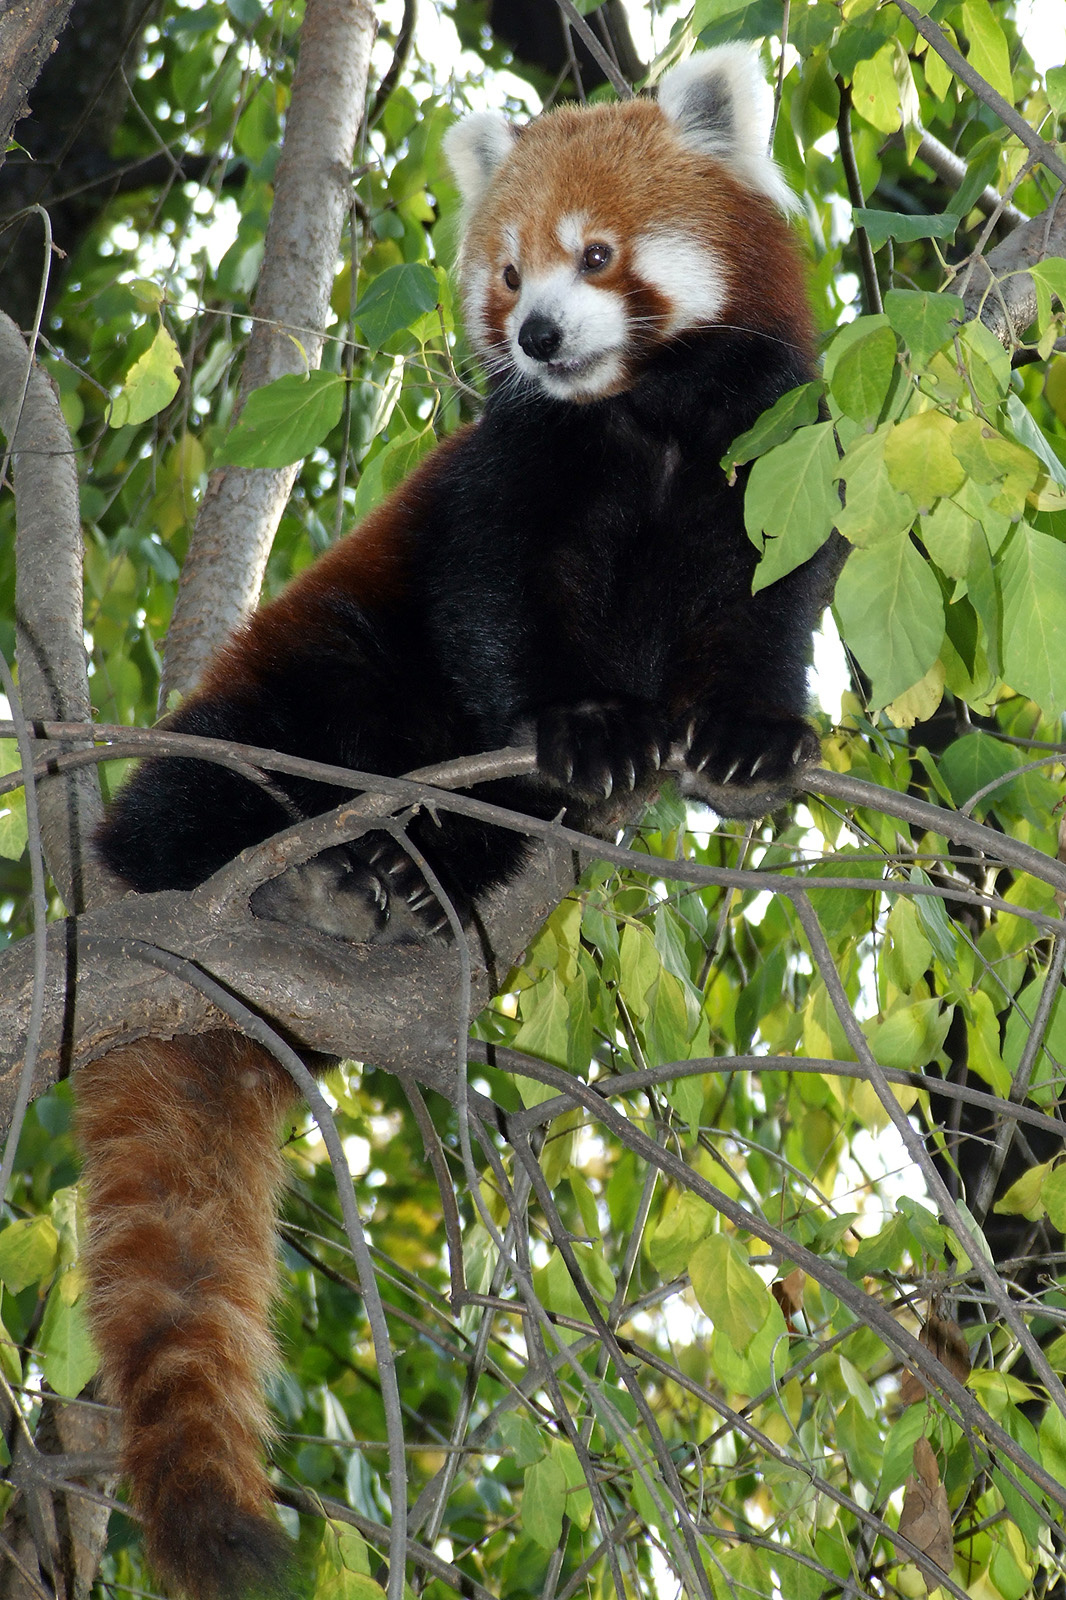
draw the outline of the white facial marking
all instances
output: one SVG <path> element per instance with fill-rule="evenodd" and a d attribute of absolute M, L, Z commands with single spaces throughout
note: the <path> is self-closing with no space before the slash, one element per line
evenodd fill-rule
<path fill-rule="evenodd" d="M 566 399 L 593 399 L 608 392 L 620 376 L 629 329 L 623 300 L 617 293 L 595 287 L 570 266 L 560 266 L 548 272 L 523 278 L 521 291 L 506 323 L 511 354 L 516 370 L 535 381 L 550 396 Z M 557 327 L 562 338 L 550 361 L 538 360 L 526 354 L 519 343 L 520 330 L 531 316 L 545 317 Z"/>
<path fill-rule="evenodd" d="M 517 228 L 511 225 L 505 225 L 502 230 L 503 246 L 509 262 L 517 266 L 519 254 L 519 234 Z"/>
<path fill-rule="evenodd" d="M 657 228 L 644 233 L 633 244 L 633 260 L 637 273 L 648 284 L 662 293 L 671 309 L 671 316 L 666 329 L 669 334 L 715 322 L 725 306 L 729 286 L 715 252 L 692 235 L 680 230 Z"/>
<path fill-rule="evenodd" d="M 563 250 L 569 255 L 575 256 L 580 254 L 584 247 L 588 222 L 587 213 L 570 213 L 561 217 L 556 226 L 556 237 Z"/>
<path fill-rule="evenodd" d="M 484 348 L 488 335 L 488 328 L 486 308 L 490 277 L 489 270 L 480 264 L 466 267 L 463 281 L 465 318 L 469 337 L 479 348 Z"/>

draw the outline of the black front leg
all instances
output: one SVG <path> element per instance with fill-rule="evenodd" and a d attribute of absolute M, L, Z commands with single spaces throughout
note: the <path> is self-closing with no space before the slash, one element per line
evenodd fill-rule
<path fill-rule="evenodd" d="M 538 766 L 542 772 L 563 787 L 584 797 L 607 799 L 614 793 L 644 789 L 668 758 L 671 744 L 671 731 L 666 713 L 656 706 L 633 700 L 606 700 L 554 705 L 540 711 L 536 723 Z"/>

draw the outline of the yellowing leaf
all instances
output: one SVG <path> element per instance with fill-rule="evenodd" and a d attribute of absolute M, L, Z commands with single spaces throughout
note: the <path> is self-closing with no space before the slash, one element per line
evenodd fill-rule
<path fill-rule="evenodd" d="M 1003 32 L 993 13 L 988 0 L 965 0 L 962 9 L 963 29 L 968 41 L 968 60 L 970 65 L 1012 105 L 1014 99 L 1008 45 Z"/>
<path fill-rule="evenodd" d="M 899 491 L 891 482 L 885 460 L 885 446 L 896 430 L 891 423 L 885 423 L 872 434 L 862 434 L 849 445 L 836 471 L 845 483 L 845 505 L 837 516 L 837 528 L 852 544 L 864 546 L 882 538 L 900 538 L 908 533 L 917 515 L 917 507 L 910 495 Z"/>
<path fill-rule="evenodd" d="M 957 425 L 951 439 L 951 448 L 960 463 L 975 483 L 997 486 L 989 504 L 1014 520 L 1024 512 L 1026 494 L 1032 489 L 1041 473 L 1040 463 L 1030 450 L 1005 438 L 982 419 L 975 417 Z"/>
<path fill-rule="evenodd" d="M 0 1232 L 0 1281 L 14 1293 L 51 1275 L 58 1265 L 58 1234 L 51 1220 L 46 1215 L 12 1222 Z"/>
<path fill-rule="evenodd" d="M 939 411 L 927 411 L 906 419 L 893 429 L 884 446 L 884 458 L 890 480 L 896 489 L 911 496 L 919 508 L 928 509 L 936 499 L 953 493 L 961 487 L 965 477 L 965 471 L 951 448 L 952 438 L 959 425 Z"/>
<path fill-rule="evenodd" d="M 180 354 L 172 337 L 166 328 L 161 326 L 148 349 L 132 365 L 126 375 L 122 390 L 112 404 L 109 420 L 112 429 L 142 423 L 158 413 L 173 399 L 181 383 L 177 374 L 182 365 Z"/>
<path fill-rule="evenodd" d="M 894 133 L 900 128 L 902 118 L 899 87 L 895 71 L 893 43 L 889 42 L 871 59 L 860 61 L 856 64 L 852 86 L 854 110 L 881 133 Z"/>

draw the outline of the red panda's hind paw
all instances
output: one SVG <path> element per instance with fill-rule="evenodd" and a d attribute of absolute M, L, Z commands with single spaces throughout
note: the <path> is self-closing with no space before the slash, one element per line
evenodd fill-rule
<path fill-rule="evenodd" d="M 388 921 L 389 894 L 380 875 L 340 845 L 326 850 L 305 862 L 294 865 L 257 887 L 249 902 L 254 916 L 309 928 L 349 942 L 364 943 L 380 939 Z"/>

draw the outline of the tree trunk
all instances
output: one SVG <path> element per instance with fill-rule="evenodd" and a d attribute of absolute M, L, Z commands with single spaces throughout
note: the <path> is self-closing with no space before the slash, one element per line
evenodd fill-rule
<path fill-rule="evenodd" d="M 257 319 L 247 349 L 237 412 L 251 391 L 281 376 L 319 366 L 343 225 L 348 209 L 355 144 L 364 109 L 374 20 L 368 0 L 308 0 L 260 277 L 254 307 Z M 172 690 L 184 695 L 194 688 L 211 656 L 257 601 L 267 557 L 298 470 L 296 465 L 279 469 L 221 467 L 212 473 L 188 549 L 167 641 L 160 699 L 164 708 Z"/>

